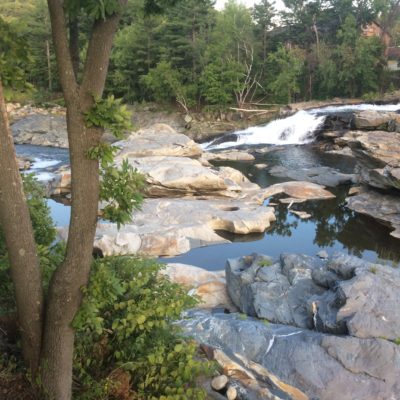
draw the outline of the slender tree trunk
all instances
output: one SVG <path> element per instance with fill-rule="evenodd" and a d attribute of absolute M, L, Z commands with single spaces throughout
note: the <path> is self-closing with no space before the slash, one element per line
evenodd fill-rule
<path fill-rule="evenodd" d="M 74 346 L 74 331 L 71 324 L 80 306 L 82 295 L 81 289 L 87 285 L 92 261 L 92 254 L 97 218 L 99 194 L 99 169 L 97 160 L 89 160 L 88 150 L 100 143 L 102 133 L 101 129 L 86 127 L 84 115 L 94 105 L 94 96 L 101 97 L 104 88 L 113 38 L 118 25 L 120 15 L 115 15 L 95 21 L 89 43 L 81 85 L 78 85 L 67 37 L 66 21 L 62 0 L 48 0 L 53 37 L 59 73 L 67 110 L 67 124 L 72 180 L 72 207 L 65 261 L 55 272 L 50 282 L 43 337 L 43 345 L 41 361 L 43 386 L 47 397 L 52 400 L 71 400 L 73 350 Z M 126 0 L 120 0 L 121 7 L 126 4 Z"/>
<path fill-rule="evenodd" d="M 80 61 L 79 38 L 79 25 L 77 17 L 72 17 L 69 22 L 69 45 L 71 57 L 74 73 L 76 78 L 78 78 L 79 69 Z"/>
<path fill-rule="evenodd" d="M 71 396 L 73 351 L 74 345 L 74 331 L 71 326 L 74 317 L 79 308 L 82 297 L 81 289 L 87 285 L 92 259 L 92 252 L 97 218 L 99 189 L 98 162 L 88 159 L 87 152 L 90 148 L 98 144 L 100 137 L 97 131 L 85 127 L 83 116 L 79 109 L 70 107 L 68 111 L 67 120 L 71 159 L 72 177 L 72 210 L 65 262 L 55 271 L 50 284 L 46 316 L 42 357 L 44 387 L 51 399 L 62 400 L 69 400 Z"/>
<path fill-rule="evenodd" d="M 5 237 L 10 265 L 11 277 L 14 284 L 19 326 L 21 333 L 23 357 L 33 376 L 36 374 L 39 362 L 42 335 L 43 295 L 39 263 L 31 220 L 23 189 L 22 181 L 19 172 L 3 94 L 2 84 L 0 80 L 0 199 L 0 222 Z"/>
<path fill-rule="evenodd" d="M 46 55 L 47 59 L 48 77 L 48 88 L 51 93 L 52 90 L 52 77 L 51 66 L 50 51 L 50 47 L 49 40 L 46 40 Z"/>

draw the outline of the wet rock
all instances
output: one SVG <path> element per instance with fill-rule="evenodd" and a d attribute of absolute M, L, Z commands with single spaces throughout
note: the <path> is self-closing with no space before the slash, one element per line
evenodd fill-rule
<path fill-rule="evenodd" d="M 309 330 L 263 322 L 250 318 L 244 319 L 236 314 L 212 314 L 198 311 L 191 314 L 192 319 L 186 319 L 180 322 L 189 336 L 193 337 L 200 342 L 216 348 L 216 359 L 223 367 L 229 377 L 240 374 L 244 381 L 250 382 L 256 379 L 259 389 L 269 391 L 256 399 L 291 399 L 352 400 L 356 399 L 371 400 L 382 400 L 395 399 L 400 391 L 400 347 L 384 339 L 363 339 L 352 337 L 330 335 Z"/>
<path fill-rule="evenodd" d="M 264 197 L 267 198 L 279 194 L 283 193 L 292 198 L 300 200 L 322 200 L 335 198 L 335 195 L 328 191 L 324 189 L 324 186 L 308 182 L 296 181 L 292 182 L 286 182 L 272 185 L 265 189 L 264 193 Z"/>
<path fill-rule="evenodd" d="M 304 168 L 300 169 L 290 170 L 282 166 L 276 166 L 269 169 L 269 173 L 274 176 L 279 177 L 285 177 L 296 180 L 310 182 L 325 186 L 334 187 L 343 184 L 356 183 L 356 176 L 353 174 L 346 174 L 339 171 L 333 168 L 323 166 L 321 167 Z"/>
<path fill-rule="evenodd" d="M 381 223 L 392 228 L 394 230 L 389 234 L 394 237 L 400 238 L 400 203 L 399 196 L 380 193 L 370 190 L 348 198 L 346 200 L 348 208 L 358 213 L 369 216 Z"/>

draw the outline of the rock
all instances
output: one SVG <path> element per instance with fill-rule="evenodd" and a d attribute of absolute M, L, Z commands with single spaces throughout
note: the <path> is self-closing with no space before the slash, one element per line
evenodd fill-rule
<path fill-rule="evenodd" d="M 322 259 L 327 259 L 329 258 L 329 254 L 324 250 L 323 250 L 319 252 L 318 251 L 317 256 Z"/>
<path fill-rule="evenodd" d="M 239 314 L 212 314 L 205 312 L 197 311 L 190 314 L 191 319 L 179 321 L 187 334 L 200 342 L 216 348 L 214 357 L 222 366 L 226 375 L 241 377 L 243 383 L 257 382 L 259 391 L 264 390 L 256 399 L 291 399 L 352 400 L 356 399 L 371 400 L 381 400 L 396 399 L 400 390 L 400 346 L 380 338 L 367 339 L 345 336 L 336 336 L 314 331 L 264 322 L 251 318 L 243 319 Z"/>
<path fill-rule="evenodd" d="M 220 375 L 218 376 L 213 378 L 211 382 L 211 386 L 214 390 L 219 391 L 223 390 L 227 385 L 229 381 L 227 376 L 225 375 Z"/>
<path fill-rule="evenodd" d="M 146 175 L 146 179 L 149 185 L 147 189 L 147 195 L 151 197 L 174 197 L 187 195 L 204 196 L 204 195 L 230 197 L 242 197 L 241 193 L 244 189 L 249 190 L 255 190 L 259 189 L 258 185 L 250 183 L 244 175 L 238 171 L 227 167 L 221 167 L 221 169 L 213 169 L 203 166 L 200 161 L 185 157 L 155 156 L 150 157 L 134 158 L 128 158 L 129 163 L 142 173 Z M 122 162 L 121 158 L 116 158 L 116 164 Z"/>
<path fill-rule="evenodd" d="M 279 194 L 283 193 L 293 198 L 300 200 L 322 200 L 335 198 L 335 195 L 328 191 L 324 189 L 324 187 L 320 185 L 308 182 L 295 181 L 293 182 L 287 182 L 275 184 L 265 189 L 264 193 L 264 197 L 267 198 Z"/>
<path fill-rule="evenodd" d="M 28 158 L 22 156 L 18 156 L 17 158 L 17 162 L 19 170 L 22 171 L 27 170 L 31 168 L 31 165 L 32 161 Z"/>
<path fill-rule="evenodd" d="M 143 255 L 156 256 L 164 255 L 169 256 L 181 254 L 186 252 L 193 248 L 219 243 L 228 242 L 214 232 L 218 230 L 222 230 L 234 233 L 246 234 L 254 232 L 263 232 L 275 218 L 272 208 L 252 203 L 248 203 L 238 200 L 199 200 L 188 198 L 184 199 L 145 199 L 141 211 L 134 212 L 133 223 L 124 225 L 118 232 L 116 224 L 98 224 L 95 243 L 95 247 L 102 251 L 103 255 L 134 254 L 138 253 Z M 136 244 L 132 247 L 131 242 Z"/>
<path fill-rule="evenodd" d="M 29 144 L 45 146 L 68 148 L 68 141 L 65 116 L 55 115 L 47 114 L 49 115 L 36 114 L 32 115 L 29 115 L 14 123 L 11 127 L 15 144 Z"/>
<path fill-rule="evenodd" d="M 51 178 L 46 184 L 46 191 L 49 196 L 58 195 L 63 195 L 71 193 L 71 170 L 67 167 L 62 167 L 53 174 Z"/>
<path fill-rule="evenodd" d="M 272 322 L 325 332 L 351 335 L 360 338 L 383 338 L 394 340 L 400 337 L 400 309 L 396 306 L 400 301 L 400 271 L 345 255 L 336 255 L 326 264 L 315 258 L 303 255 L 288 255 L 282 254 L 279 262 L 267 265 L 271 260 L 261 255 L 254 255 L 247 261 L 243 258 L 227 261 L 226 272 L 228 292 L 234 304 L 243 312 Z"/>
<path fill-rule="evenodd" d="M 387 130 L 392 121 L 396 123 L 400 123 L 400 115 L 393 112 L 381 112 L 373 110 L 364 110 L 366 111 L 361 111 L 354 114 L 354 124 L 356 129 L 365 130 L 376 130 L 383 129 Z"/>
<path fill-rule="evenodd" d="M 304 299 L 321 294 L 325 291 L 313 283 L 310 270 L 318 265 L 309 257 L 304 256 L 303 262 L 296 258 L 295 263 L 284 255 L 281 262 L 270 265 L 270 259 L 257 254 L 249 267 L 242 259 L 227 261 L 226 274 L 228 292 L 234 304 L 244 313 L 277 323 L 282 323 L 305 328 L 311 328 L 313 323 L 311 311 Z"/>
<path fill-rule="evenodd" d="M 356 183 L 356 176 L 353 174 L 345 174 L 335 169 L 328 167 L 323 166 L 321 167 L 304 168 L 300 169 L 290 170 L 282 166 L 276 166 L 269 169 L 269 173 L 274 176 L 279 177 L 287 177 L 291 179 L 310 182 L 325 186 L 334 187 L 343 184 Z"/>
<path fill-rule="evenodd" d="M 117 153 L 116 158 L 131 158 L 155 156 L 165 156 L 188 157 L 198 158 L 202 155 L 202 150 L 200 146 L 186 136 L 176 132 L 171 126 L 162 123 L 158 123 L 130 134 L 127 139 L 116 143 L 121 149 L 119 153 Z"/>
<path fill-rule="evenodd" d="M 256 159 L 253 155 L 243 151 L 233 150 L 229 151 L 215 152 L 208 152 L 203 155 L 206 160 L 211 161 L 253 161 Z"/>
<path fill-rule="evenodd" d="M 339 144 L 345 145 L 349 145 L 352 149 L 357 151 L 382 166 L 399 160 L 400 148 L 400 133 L 396 132 L 372 131 L 349 131 L 338 140 Z"/>
<path fill-rule="evenodd" d="M 228 400 L 235 400 L 237 397 L 237 391 L 235 387 L 231 386 L 229 386 L 227 390 L 226 395 Z"/>
<path fill-rule="evenodd" d="M 260 170 L 265 169 L 268 167 L 268 164 L 264 163 L 257 163 L 259 164 L 255 164 L 254 167 Z"/>
<path fill-rule="evenodd" d="M 395 195 L 383 194 L 370 190 L 348 198 L 346 200 L 348 208 L 358 213 L 369 216 L 381 223 L 392 228 L 394 230 L 389 234 L 396 238 L 400 238 L 400 202 L 399 197 Z"/>
<path fill-rule="evenodd" d="M 172 282 L 181 284 L 190 288 L 197 287 L 202 285 L 211 281 L 220 281 L 224 282 L 225 278 L 225 274 L 224 271 L 212 272 L 199 267 L 185 264 L 175 263 L 168 263 L 166 268 L 161 270 L 160 273 L 168 277 Z"/>
<path fill-rule="evenodd" d="M 359 194 L 363 191 L 363 188 L 361 187 L 356 187 L 354 186 L 349 189 L 348 195 L 351 196 Z"/>
<path fill-rule="evenodd" d="M 224 271 L 213 272 L 194 266 L 182 264 L 167 264 L 166 268 L 160 271 L 161 275 L 166 275 L 172 282 L 181 284 L 191 289 L 189 293 L 200 298 L 200 303 L 198 304 L 198 308 L 213 308 L 220 307 L 232 310 L 236 310 L 227 293 Z"/>
<path fill-rule="evenodd" d="M 341 145 L 349 145 L 359 160 L 359 173 L 362 181 L 374 187 L 382 189 L 389 189 L 393 188 L 400 189 L 400 133 L 396 132 L 372 131 L 350 131 L 336 141 Z"/>
<path fill-rule="evenodd" d="M 306 212 L 302 211 L 300 211 L 290 210 L 291 213 L 297 216 L 301 219 L 308 219 L 312 217 L 312 215 Z"/>

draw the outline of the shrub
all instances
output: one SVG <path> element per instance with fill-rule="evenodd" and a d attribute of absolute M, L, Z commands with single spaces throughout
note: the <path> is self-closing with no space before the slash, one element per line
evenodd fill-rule
<path fill-rule="evenodd" d="M 212 371 L 209 363 L 195 360 L 197 345 L 181 335 L 179 329 L 173 322 L 180 317 L 182 311 L 195 305 L 197 300 L 187 295 L 182 287 L 159 275 L 160 265 L 151 260 L 128 257 L 103 258 L 94 263 L 89 286 L 85 291 L 85 297 L 80 311 L 73 322 L 76 333 L 76 340 L 74 366 L 79 385 L 76 389 L 76 397 L 83 400 L 116 398 L 121 399 L 181 400 L 188 399 L 193 400 L 206 398 L 204 392 L 196 387 L 194 382 L 196 377 Z"/>

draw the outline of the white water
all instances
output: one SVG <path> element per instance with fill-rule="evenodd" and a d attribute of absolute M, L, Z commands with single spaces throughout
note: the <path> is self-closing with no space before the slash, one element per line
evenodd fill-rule
<path fill-rule="evenodd" d="M 35 158 L 35 160 L 31 167 L 32 170 L 44 169 L 49 167 L 54 166 L 61 163 L 61 161 L 59 160 L 46 160 L 38 158 Z"/>
<path fill-rule="evenodd" d="M 400 110 L 400 104 L 381 105 L 362 104 L 358 105 L 331 106 L 323 108 L 318 108 L 306 111 L 302 110 L 287 118 L 274 120 L 263 126 L 259 126 L 251 127 L 245 130 L 233 132 L 237 139 L 236 141 L 228 141 L 220 143 L 221 138 L 202 144 L 203 149 L 208 150 L 216 150 L 236 147 L 242 145 L 260 145 L 267 144 L 276 145 L 305 144 L 314 141 L 314 134 L 323 124 L 328 114 L 338 112 L 344 112 L 370 110 L 383 111 L 396 111 Z"/>

